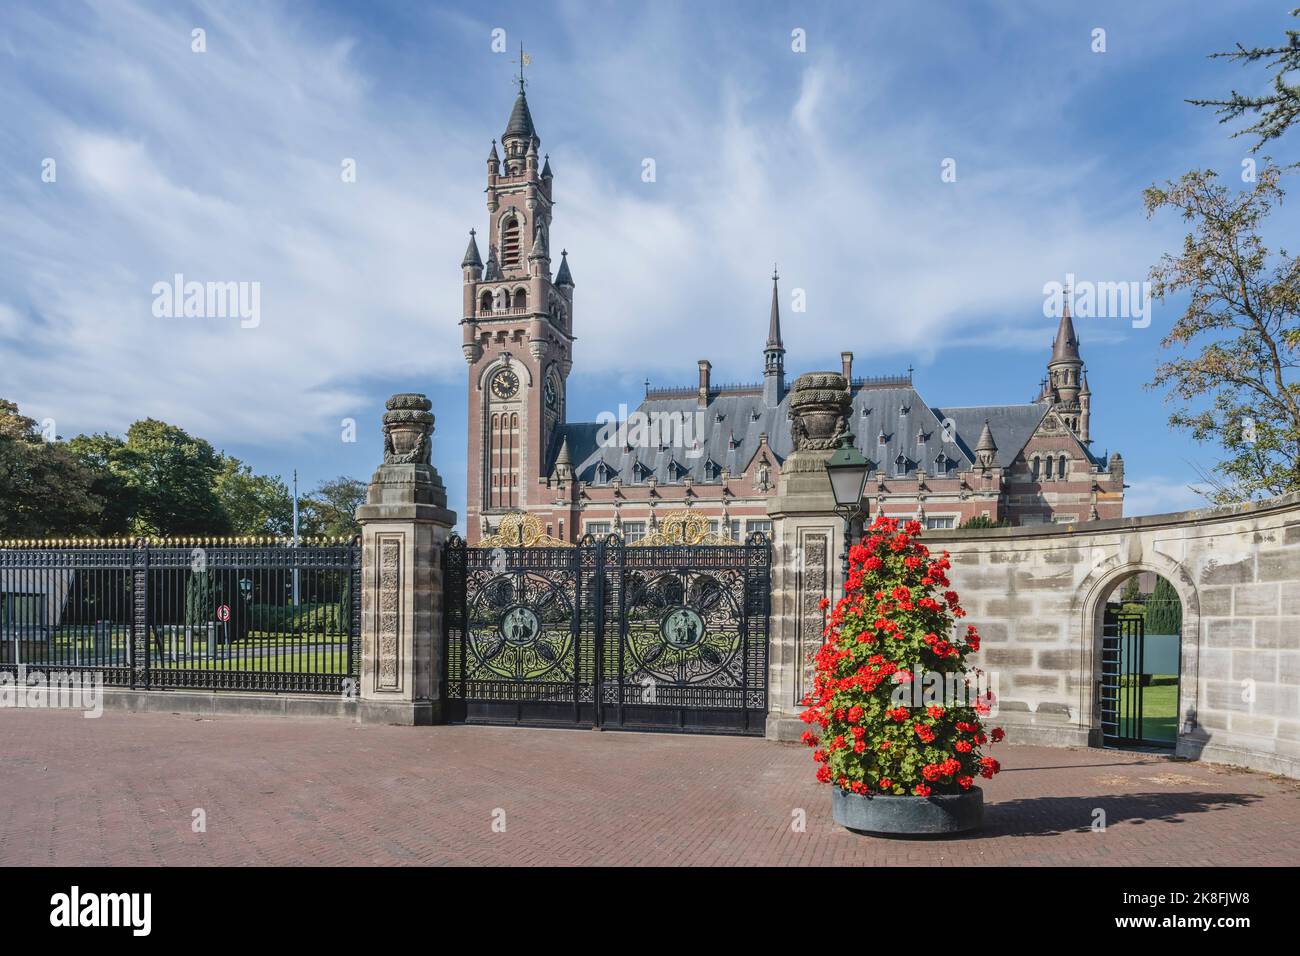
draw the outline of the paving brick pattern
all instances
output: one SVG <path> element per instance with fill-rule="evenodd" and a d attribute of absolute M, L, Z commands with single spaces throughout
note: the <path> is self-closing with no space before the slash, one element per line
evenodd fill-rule
<path fill-rule="evenodd" d="M 477 727 L 408 728 L 363 726 L 343 721 L 251 718 L 196 719 L 177 715 L 109 713 L 93 721 L 71 712 L 0 711 L 0 865 L 584 864 L 763 864 L 1300 865 L 1300 782 L 1144 754 L 1002 745 L 994 750 L 1007 771 L 986 785 L 987 827 L 977 836 L 934 843 L 864 837 L 839 829 L 830 821 L 829 792 L 811 781 L 812 764 L 806 747 L 754 739 Z M 192 832 L 192 812 L 206 811 L 206 833 Z M 1106 813 L 1106 832 L 1090 829 L 1097 807 Z M 806 831 L 792 827 L 798 809 L 806 812 Z"/>

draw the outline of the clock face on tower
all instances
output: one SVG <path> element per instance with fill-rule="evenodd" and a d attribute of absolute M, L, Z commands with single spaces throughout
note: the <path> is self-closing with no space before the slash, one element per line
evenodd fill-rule
<path fill-rule="evenodd" d="M 545 381 L 544 386 L 544 397 L 547 408 L 555 409 L 558 399 L 558 388 L 554 376 L 548 376 Z"/>
<path fill-rule="evenodd" d="M 520 383 L 517 374 L 507 367 L 499 372 L 492 378 L 490 387 L 492 394 L 497 398 L 503 400 L 513 398 L 518 392 Z"/>

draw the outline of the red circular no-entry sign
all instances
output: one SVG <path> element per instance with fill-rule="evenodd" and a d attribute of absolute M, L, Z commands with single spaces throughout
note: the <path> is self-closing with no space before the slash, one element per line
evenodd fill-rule
<path fill-rule="evenodd" d="M 228 605 L 223 604 L 217 607 L 216 614 L 217 620 L 224 623 L 229 621 L 231 616 L 231 609 Z"/>

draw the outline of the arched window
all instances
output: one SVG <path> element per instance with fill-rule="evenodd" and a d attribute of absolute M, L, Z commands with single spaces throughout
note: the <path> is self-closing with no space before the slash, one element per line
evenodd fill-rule
<path fill-rule="evenodd" d="M 484 290 L 480 297 L 480 313 L 490 313 L 492 310 L 492 292 L 489 290 Z"/>
<path fill-rule="evenodd" d="M 520 230 L 518 218 L 512 215 L 502 222 L 501 243 L 501 264 L 503 269 L 518 269 L 521 261 Z"/>
<path fill-rule="evenodd" d="M 1062 455 L 1059 459 L 1058 464 L 1058 477 L 1062 479 L 1066 478 L 1067 474 L 1067 461 L 1066 456 Z"/>
<path fill-rule="evenodd" d="M 513 301 L 513 307 L 516 309 L 522 309 L 527 307 L 527 292 L 523 289 L 519 289 L 515 291 Z"/>
<path fill-rule="evenodd" d="M 1049 456 L 1044 461 L 1044 478 L 1050 481 L 1053 477 L 1053 465 L 1054 459 Z"/>
<path fill-rule="evenodd" d="M 937 457 L 935 462 L 936 474 L 943 475 L 947 473 L 948 458 L 941 452 Z"/>
<path fill-rule="evenodd" d="M 1041 462 L 1039 456 L 1034 456 L 1031 462 L 1031 476 L 1032 480 L 1037 481 L 1040 479 Z"/>
<path fill-rule="evenodd" d="M 609 471 L 605 463 L 602 461 L 597 463 L 595 471 L 595 482 L 599 485 L 603 485 L 607 483 Z"/>

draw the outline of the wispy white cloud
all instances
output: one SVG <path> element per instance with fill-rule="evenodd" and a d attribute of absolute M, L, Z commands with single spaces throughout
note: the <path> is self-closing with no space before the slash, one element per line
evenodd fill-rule
<path fill-rule="evenodd" d="M 1125 494 L 1124 514 L 1130 516 L 1162 514 L 1211 507 L 1212 503 L 1195 489 L 1201 484 L 1163 476 L 1139 477 L 1130 480 Z"/>
<path fill-rule="evenodd" d="M 982 345 L 1042 351 L 1052 326 L 1040 313 L 1042 283 L 1071 271 L 1094 279 L 1139 279 L 1176 229 L 1146 225 L 1110 139 L 1059 150 L 1049 134 L 1078 122 L 1069 112 L 1129 51 L 1108 62 L 1071 57 L 1088 32 L 1074 23 L 1050 34 L 1024 23 L 1018 3 L 975 16 L 957 5 L 943 31 L 880 8 L 861 9 L 857 26 L 836 28 L 836 16 L 809 23 L 809 53 L 793 54 L 781 14 L 743 31 L 736 12 L 662 4 L 592 10 L 589 4 L 561 4 L 543 30 L 530 6 L 511 12 L 383 10 L 408 29 L 462 50 L 452 63 L 440 49 L 397 75 L 386 71 L 387 42 L 376 19 L 286 5 L 121 3 L 50 14 L 35 2 L 10 9 L 0 30 L 0 241 L 0 336 L 6 347 L 1 393 L 65 430 L 120 428 L 144 414 L 171 419 L 217 441 L 267 447 L 335 434 L 341 415 L 374 416 L 374 382 L 455 387 L 465 374 L 459 346 L 460 260 L 469 226 L 483 227 L 483 160 L 511 105 L 505 58 L 487 52 L 492 19 L 542 37 L 530 100 L 556 175 L 555 248 L 568 247 L 577 285 L 578 364 L 686 381 L 697 357 L 710 357 L 722 379 L 759 375 L 771 263 L 779 260 L 785 293 L 805 289 L 809 311 L 784 314 L 792 370 L 854 348 L 866 370 Z M 228 320 L 154 319 L 150 288 L 179 272 L 191 279 L 261 282 L 263 319 L 255 330 Z M 1112 34 L 1130 38 L 1154 14 L 1111 14 Z M 190 52 L 190 29 L 206 25 L 208 53 Z M 40 182 L 40 160 L 57 159 L 58 183 Z M 940 183 L 942 158 L 957 159 L 958 182 Z M 358 182 L 341 182 L 340 162 L 357 160 Z M 641 182 L 643 158 L 657 160 L 657 182 Z M 1026 357 L 1025 395 L 1039 376 L 1037 360 Z M 10 345 L 16 328 L 29 330 L 18 352 Z M 1082 119 L 1104 133 L 1106 116 Z"/>

